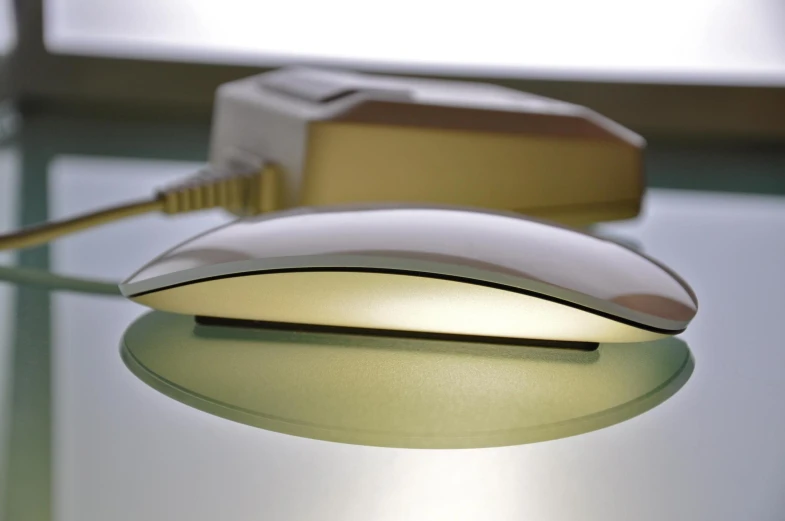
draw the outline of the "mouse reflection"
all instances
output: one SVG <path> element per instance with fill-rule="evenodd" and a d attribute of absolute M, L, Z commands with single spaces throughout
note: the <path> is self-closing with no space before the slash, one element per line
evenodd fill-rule
<path fill-rule="evenodd" d="M 693 359 L 687 344 L 676 338 L 630 344 L 602 344 L 594 351 L 322 333 L 196 325 L 192 317 L 155 311 L 140 317 L 126 332 L 121 350 L 126 365 L 142 380 L 167 396 L 208 413 L 272 431 L 323 440 L 366 445 L 414 448 L 469 448 L 512 445 L 542 441 L 585 433 L 624 421 L 662 403 L 685 384 L 693 370 Z"/>

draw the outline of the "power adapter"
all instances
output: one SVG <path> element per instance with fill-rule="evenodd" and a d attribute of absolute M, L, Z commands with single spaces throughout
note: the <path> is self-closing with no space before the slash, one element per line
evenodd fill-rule
<path fill-rule="evenodd" d="M 365 203 L 397 203 L 462 206 L 513 211 L 577 226 L 638 215 L 644 188 L 642 157 L 645 142 L 639 135 L 586 108 L 490 84 L 384 76 L 299 67 L 281 69 L 220 85 L 216 95 L 208 166 L 180 184 L 160 190 L 152 198 L 57 222 L 45 223 L 0 236 L 0 249 L 26 248 L 103 223 L 151 211 L 173 214 L 220 207 L 240 215 L 251 215 L 294 207 Z"/>
<path fill-rule="evenodd" d="M 488 84 L 383 76 L 307 68 L 286 68 L 223 84 L 216 93 L 209 161 L 214 169 L 223 170 L 241 154 L 276 164 L 280 178 L 275 208 L 355 203 L 396 202 L 459 205 L 514 211 L 571 224 L 583 224 L 638 215 L 644 185 L 642 153 L 646 142 L 637 134 L 584 107 Z"/>

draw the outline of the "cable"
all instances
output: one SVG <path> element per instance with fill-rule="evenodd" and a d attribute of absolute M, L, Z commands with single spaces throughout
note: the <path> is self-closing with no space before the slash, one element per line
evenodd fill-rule
<path fill-rule="evenodd" d="M 0 235 L 0 250 L 29 248 L 49 242 L 59 237 L 118 220 L 158 210 L 168 214 L 177 214 L 211 208 L 221 207 L 239 215 L 253 215 L 278 208 L 278 170 L 269 164 L 265 168 L 252 172 L 217 172 L 207 168 L 183 182 L 158 192 L 154 198 L 105 209 L 64 220 L 35 225 L 13 232 Z"/>
<path fill-rule="evenodd" d="M 28 248 L 46 243 L 61 236 L 77 232 L 85 229 L 121 219 L 158 210 L 164 208 L 161 200 L 155 199 L 131 203 L 106 209 L 60 221 L 54 221 L 38 225 L 34 225 L 11 233 L 0 235 L 0 250 Z"/>
<path fill-rule="evenodd" d="M 11 283 L 43 288 L 55 291 L 67 291 L 98 295 L 121 296 L 117 282 L 102 281 L 71 276 L 58 275 L 47 271 L 31 268 L 0 265 L 0 281 L 6 281 Z"/>

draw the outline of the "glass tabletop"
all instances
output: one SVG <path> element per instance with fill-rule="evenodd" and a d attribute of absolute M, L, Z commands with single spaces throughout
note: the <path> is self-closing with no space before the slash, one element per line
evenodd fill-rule
<path fill-rule="evenodd" d="M 785 511 L 785 412 L 781 321 L 785 307 L 785 155 L 770 147 L 654 143 L 648 158 L 650 185 L 642 216 L 630 221 L 600 225 L 597 231 L 639 249 L 670 266 L 692 284 L 700 302 L 699 314 L 682 337 L 695 357 L 695 372 L 682 389 L 662 404 L 622 423 L 576 436 L 525 445 L 467 450 L 402 449 L 343 444 L 288 435 L 240 424 L 191 408 L 150 388 L 123 365 L 119 346 L 126 328 L 148 310 L 116 295 L 112 286 L 170 246 L 230 219 L 219 212 L 171 218 L 151 215 L 102 227 L 28 251 L 0 255 L 0 519 L 45 521 L 263 519 L 398 520 L 402 519 L 507 520 L 638 519 L 776 519 Z M 151 191 L 197 169 L 204 157 L 207 129 L 203 126 L 38 117 L 27 123 L 20 139 L 0 149 L 0 230 L 148 195 Z M 31 269 L 51 270 L 59 275 L 90 280 L 43 279 Z"/>

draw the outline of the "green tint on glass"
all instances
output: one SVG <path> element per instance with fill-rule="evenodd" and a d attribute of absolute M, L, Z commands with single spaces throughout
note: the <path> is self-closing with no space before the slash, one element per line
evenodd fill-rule
<path fill-rule="evenodd" d="M 688 345 L 676 338 L 637 344 L 601 344 L 595 352 L 585 352 L 560 349 L 357 336 L 195 326 L 192 317 L 153 311 L 137 320 L 125 334 L 122 350 L 124 361 L 138 377 L 167 396 L 217 416 L 274 431 L 317 439 L 367 445 L 418 448 L 468 448 L 522 444 L 575 435 L 622 422 L 663 402 L 687 381 L 694 365 Z"/>

